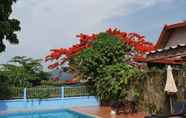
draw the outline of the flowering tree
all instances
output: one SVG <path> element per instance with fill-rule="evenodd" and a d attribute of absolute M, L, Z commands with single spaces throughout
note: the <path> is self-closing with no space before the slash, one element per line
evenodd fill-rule
<path fill-rule="evenodd" d="M 58 68 L 62 64 L 68 61 L 70 69 L 73 73 L 80 75 L 80 78 L 88 81 L 88 84 L 91 88 L 91 90 L 94 90 L 95 94 L 100 100 L 107 101 L 125 99 L 129 96 L 129 93 L 139 93 L 141 86 L 140 82 L 144 82 L 141 81 L 143 73 L 138 68 L 138 63 L 134 62 L 133 57 L 137 55 L 141 55 L 145 53 L 154 49 L 153 45 L 145 40 L 144 37 L 136 33 L 131 33 L 121 32 L 116 29 L 109 29 L 105 32 L 99 33 L 98 34 L 86 35 L 82 34 L 78 35 L 80 39 L 79 43 L 75 45 L 70 48 L 65 48 L 55 49 L 46 57 L 46 61 L 51 60 L 56 62 L 49 66 L 50 69 Z M 136 92 L 130 92 L 134 90 Z M 134 94 L 139 95 L 141 94 Z"/>
<path fill-rule="evenodd" d="M 50 69 L 54 69 L 62 65 L 69 60 L 83 51 L 83 50 L 91 47 L 91 43 L 97 39 L 97 36 L 101 33 L 88 35 L 80 33 L 80 34 L 76 36 L 79 38 L 79 43 L 76 44 L 69 48 L 64 48 L 52 49 L 50 53 L 46 58 L 46 61 L 52 60 L 51 61 L 55 62 L 47 67 Z M 105 32 L 111 35 L 116 37 L 123 43 L 132 47 L 137 52 L 132 56 L 142 54 L 146 52 L 152 51 L 154 49 L 154 45 L 151 43 L 147 42 L 143 36 L 137 33 L 133 33 L 121 32 L 121 31 L 117 29 L 112 29 L 110 28 Z"/>

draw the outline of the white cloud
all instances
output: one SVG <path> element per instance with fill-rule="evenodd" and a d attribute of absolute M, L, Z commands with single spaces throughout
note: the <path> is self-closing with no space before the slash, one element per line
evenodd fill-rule
<path fill-rule="evenodd" d="M 164 2 L 169 2 L 173 0 L 18 0 L 14 8 L 13 16 L 21 20 L 21 24 L 22 30 L 19 34 L 20 42 L 19 46 L 14 46 L 8 45 L 6 53 L 2 53 L 1 57 L 2 63 L 6 62 L 11 57 L 17 55 L 25 55 L 40 58 L 44 57 L 47 53 L 49 49 L 53 48 L 62 47 L 67 47 L 71 45 L 76 42 L 75 37 L 76 34 L 82 32 L 89 33 L 101 31 L 106 30 L 104 29 L 110 25 L 105 23 L 105 21 L 111 18 L 118 16 L 123 16 L 136 11 L 140 9 Z"/>

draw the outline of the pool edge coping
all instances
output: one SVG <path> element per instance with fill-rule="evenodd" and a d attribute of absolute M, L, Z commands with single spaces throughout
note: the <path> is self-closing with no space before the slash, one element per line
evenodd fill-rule
<path fill-rule="evenodd" d="M 67 109 L 67 110 L 78 113 L 82 114 L 95 118 L 102 118 L 102 117 L 88 113 L 84 113 L 84 112 L 77 111 L 71 108 L 72 109 Z"/>
<path fill-rule="evenodd" d="M 102 118 L 102 117 L 95 115 L 91 114 L 78 111 L 74 110 L 73 107 L 55 107 L 55 108 L 41 109 L 28 109 L 14 110 L 8 110 L 0 111 L 0 116 L 3 115 L 16 113 L 21 112 L 19 113 L 28 112 L 38 112 L 36 111 L 41 112 L 56 110 L 64 109 L 65 110 L 74 112 L 80 114 L 88 116 L 95 118 Z"/>

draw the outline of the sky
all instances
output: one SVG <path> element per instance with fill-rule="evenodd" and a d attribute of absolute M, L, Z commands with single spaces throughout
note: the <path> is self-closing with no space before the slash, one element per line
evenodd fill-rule
<path fill-rule="evenodd" d="M 5 42 L 7 46 L 6 51 L 0 54 L 0 63 L 6 63 L 14 56 L 28 56 L 34 58 L 39 58 L 43 59 L 48 54 L 50 49 L 64 47 L 68 47 L 79 41 L 75 36 L 80 33 L 94 33 L 104 31 L 110 27 L 114 27 L 118 28 L 122 31 L 133 32 L 137 32 L 145 36 L 147 40 L 155 43 L 159 36 L 162 29 L 165 24 L 169 24 L 178 22 L 186 20 L 186 0 L 19 0 L 13 7 L 13 12 L 11 17 L 19 19 L 21 23 L 21 31 L 17 33 L 19 38 L 20 43 L 17 45 L 11 45 L 7 42 Z"/>

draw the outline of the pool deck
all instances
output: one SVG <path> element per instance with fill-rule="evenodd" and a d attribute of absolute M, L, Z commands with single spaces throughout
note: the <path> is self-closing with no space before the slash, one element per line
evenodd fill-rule
<path fill-rule="evenodd" d="M 97 116 L 103 118 L 144 118 L 145 114 L 146 116 L 147 114 L 143 112 L 141 112 L 130 114 L 126 114 L 120 113 L 122 114 L 115 116 L 117 117 L 112 117 L 110 114 L 111 108 L 109 107 L 101 107 L 97 106 L 93 107 L 92 106 L 90 107 L 73 107 L 72 110 L 83 113 L 92 115 Z"/>

